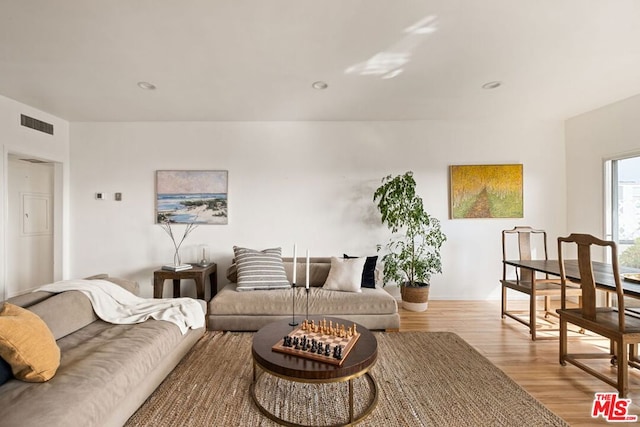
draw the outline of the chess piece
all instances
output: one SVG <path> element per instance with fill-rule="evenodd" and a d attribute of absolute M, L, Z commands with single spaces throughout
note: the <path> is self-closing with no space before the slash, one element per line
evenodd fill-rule
<path fill-rule="evenodd" d="M 334 349 L 333 357 L 339 360 L 343 359 L 342 358 L 342 349 L 343 347 L 339 345 L 337 345 Z"/>
<path fill-rule="evenodd" d="M 328 344 L 325 345 L 324 355 L 327 357 L 329 357 L 331 354 L 331 346 Z"/>

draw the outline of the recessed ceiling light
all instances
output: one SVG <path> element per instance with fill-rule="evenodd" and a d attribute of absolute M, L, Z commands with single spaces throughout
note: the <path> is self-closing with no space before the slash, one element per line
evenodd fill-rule
<path fill-rule="evenodd" d="M 155 90 L 156 88 L 157 87 L 153 84 L 145 81 L 142 81 L 137 83 L 138 87 L 142 88 L 140 89 L 151 90 Z"/>
<path fill-rule="evenodd" d="M 317 90 L 324 90 L 328 88 L 328 84 L 326 82 L 322 81 L 317 81 L 312 84 L 312 88 L 316 89 Z"/>
<path fill-rule="evenodd" d="M 491 81 L 493 82 L 489 82 L 482 85 L 482 88 L 485 89 L 489 90 L 491 89 L 495 89 L 501 86 L 502 84 L 502 82 L 498 81 Z"/>

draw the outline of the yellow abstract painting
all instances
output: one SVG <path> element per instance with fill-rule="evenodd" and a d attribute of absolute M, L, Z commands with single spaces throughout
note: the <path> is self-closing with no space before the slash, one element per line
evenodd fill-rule
<path fill-rule="evenodd" d="M 450 213 L 452 219 L 463 218 L 523 218 L 523 164 L 506 164 L 504 165 L 458 165 L 450 166 Z"/>

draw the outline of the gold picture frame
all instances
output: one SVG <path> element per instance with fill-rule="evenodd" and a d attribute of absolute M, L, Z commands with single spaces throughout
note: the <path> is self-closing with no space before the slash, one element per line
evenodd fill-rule
<path fill-rule="evenodd" d="M 495 164 L 493 165 L 450 165 L 450 219 L 475 218 L 524 218 L 523 195 L 523 164 Z"/>

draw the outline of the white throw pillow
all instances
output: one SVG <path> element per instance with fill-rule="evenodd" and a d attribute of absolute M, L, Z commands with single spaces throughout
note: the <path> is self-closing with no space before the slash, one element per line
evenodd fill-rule
<path fill-rule="evenodd" d="M 348 259 L 332 257 L 331 260 L 331 267 L 326 281 L 322 289 L 352 292 L 361 292 L 361 283 L 364 266 L 366 259 L 365 257 Z"/>

